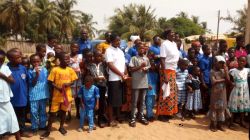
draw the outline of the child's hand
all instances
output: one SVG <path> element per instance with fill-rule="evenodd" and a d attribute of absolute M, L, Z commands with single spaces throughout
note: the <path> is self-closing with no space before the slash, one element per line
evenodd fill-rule
<path fill-rule="evenodd" d="M 40 73 L 40 68 L 39 67 L 35 67 L 36 74 L 39 75 Z"/>
<path fill-rule="evenodd" d="M 150 84 L 149 86 L 149 90 L 152 90 L 152 86 Z"/>
<path fill-rule="evenodd" d="M 144 62 L 141 64 L 141 68 L 145 67 L 146 66 L 146 62 Z"/>

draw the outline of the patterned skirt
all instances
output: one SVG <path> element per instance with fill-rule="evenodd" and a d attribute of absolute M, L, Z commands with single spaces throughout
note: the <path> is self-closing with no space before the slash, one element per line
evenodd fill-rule
<path fill-rule="evenodd" d="M 157 104 L 157 109 L 156 114 L 159 115 L 173 115 L 177 113 L 178 111 L 178 102 L 177 93 L 176 76 L 176 71 L 172 70 L 161 70 L 160 75 L 160 81 L 161 85 L 163 84 L 164 76 L 165 73 L 166 77 L 167 78 L 170 85 L 170 96 L 169 96 L 165 99 L 163 99 L 163 93 L 162 89 L 160 89 L 159 100 Z"/>
<path fill-rule="evenodd" d="M 199 111 L 201 108 L 202 110 L 202 103 L 201 94 L 200 90 L 195 90 L 194 93 L 188 93 L 186 107 L 187 110 L 192 111 L 192 110 Z"/>

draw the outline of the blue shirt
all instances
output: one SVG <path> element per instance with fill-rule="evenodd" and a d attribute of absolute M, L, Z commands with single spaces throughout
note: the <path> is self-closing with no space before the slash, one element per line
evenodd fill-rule
<path fill-rule="evenodd" d="M 14 79 L 15 82 L 11 84 L 10 84 L 12 92 L 13 92 L 13 98 L 11 98 L 11 102 L 14 107 L 23 107 L 27 105 L 28 93 L 28 88 L 27 84 L 28 78 L 28 73 L 26 67 L 22 66 L 23 65 L 18 65 L 18 67 L 12 67 L 8 62 L 9 69 L 11 70 L 12 74 L 11 74 Z"/>
<path fill-rule="evenodd" d="M 156 95 L 158 87 L 157 86 L 159 82 L 159 76 L 157 72 L 153 72 L 149 71 L 148 74 L 148 83 L 152 88 L 152 90 L 148 89 L 147 94 L 148 95 Z"/>
<path fill-rule="evenodd" d="M 154 55 L 160 55 L 160 46 L 154 45 L 153 45 L 149 47 L 149 51 L 154 53 Z"/>
<path fill-rule="evenodd" d="M 203 54 L 200 53 L 196 55 L 197 60 L 200 61 L 201 58 L 202 60 Z"/>
<path fill-rule="evenodd" d="M 203 78 L 205 83 L 209 85 L 211 83 L 210 78 L 210 73 L 212 66 L 212 57 L 211 57 L 204 55 L 203 54 L 203 58 L 202 56 L 199 63 L 199 66 L 201 70 L 201 71 L 203 74 Z"/>
<path fill-rule="evenodd" d="M 127 53 L 125 53 L 125 64 L 128 65 L 129 65 L 130 59 L 131 61 L 131 56 Z"/>
<path fill-rule="evenodd" d="M 35 77 L 36 77 L 36 73 L 34 69 L 30 69 L 28 70 L 29 84 L 29 100 L 31 101 L 35 101 L 43 99 L 45 99 L 49 98 L 49 90 L 47 78 L 48 76 L 48 72 L 46 68 L 42 68 L 40 72 L 39 76 L 37 80 L 36 85 L 33 86 L 32 82 Z"/>
<path fill-rule="evenodd" d="M 92 85 L 89 89 L 85 88 L 84 84 L 80 89 L 78 93 L 78 97 L 83 101 L 84 105 L 85 108 L 91 110 L 95 108 L 96 100 L 97 99 L 100 97 L 99 92 L 99 88 L 95 87 L 97 86 Z"/>
<path fill-rule="evenodd" d="M 138 55 L 137 47 L 136 46 L 132 46 L 134 47 L 129 48 L 128 53 L 131 57 L 131 58 Z"/>
<path fill-rule="evenodd" d="M 79 54 L 81 54 L 83 50 L 87 48 L 91 50 L 92 52 L 93 50 L 93 49 L 92 45 L 91 40 L 88 40 L 84 41 L 81 39 L 80 38 L 77 42 L 79 46 L 80 50 L 79 48 Z"/>
<path fill-rule="evenodd" d="M 180 58 L 187 58 L 187 54 L 184 50 L 180 49 L 179 51 L 180 55 Z"/>

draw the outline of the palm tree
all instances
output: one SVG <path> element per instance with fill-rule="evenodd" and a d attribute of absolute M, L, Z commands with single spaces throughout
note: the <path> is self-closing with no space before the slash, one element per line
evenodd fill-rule
<path fill-rule="evenodd" d="M 199 22 L 199 17 L 197 16 L 191 16 L 192 21 L 196 24 L 200 23 Z"/>
<path fill-rule="evenodd" d="M 97 24 L 97 22 L 93 21 L 93 15 L 84 13 L 81 13 L 80 22 L 79 26 L 82 28 L 84 28 L 88 31 L 89 35 L 90 38 L 94 38 L 95 37 L 95 33 L 97 33 L 97 29 L 93 26 Z"/>
<path fill-rule="evenodd" d="M 60 18 L 62 25 L 61 23 L 60 32 L 60 39 L 64 38 L 63 37 L 64 34 L 66 36 L 64 37 L 68 40 L 69 35 L 72 35 L 73 30 L 76 24 L 77 13 L 78 14 L 80 14 L 80 11 L 76 10 L 72 10 L 73 6 L 78 3 L 77 2 L 76 0 L 57 0 L 58 10 L 58 11 L 60 14 Z"/>
<path fill-rule="evenodd" d="M 6 26 L 12 34 L 16 35 L 16 40 L 19 33 L 21 36 L 24 31 L 25 24 L 27 23 L 27 19 L 28 15 L 30 12 L 30 3 L 27 1 L 29 0 L 7 0 L 1 4 L 0 13 L 0 23 Z"/>
<path fill-rule="evenodd" d="M 185 12 L 182 11 L 178 14 L 176 15 L 179 16 L 177 17 L 188 18 L 188 14 Z"/>

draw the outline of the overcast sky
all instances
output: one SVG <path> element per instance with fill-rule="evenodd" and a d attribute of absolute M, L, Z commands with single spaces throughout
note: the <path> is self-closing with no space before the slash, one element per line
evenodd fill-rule
<path fill-rule="evenodd" d="M 94 18 L 94 22 L 95 21 L 99 22 L 96 26 L 97 29 L 106 29 L 108 24 L 108 18 L 115 14 L 114 9 L 118 8 L 122 8 L 123 5 L 127 5 L 131 3 L 144 4 L 148 6 L 151 5 L 152 8 L 155 8 L 155 13 L 157 16 L 157 18 L 162 17 L 170 18 L 175 16 L 181 11 L 187 12 L 190 16 L 192 15 L 199 16 L 199 22 L 206 21 L 207 23 L 208 29 L 211 29 L 213 33 L 216 33 L 217 23 L 217 18 L 218 10 L 222 11 L 221 12 L 221 16 L 226 16 L 228 11 L 233 15 L 236 15 L 236 10 L 241 9 L 247 4 L 247 0 L 77 0 L 78 4 L 74 8 L 82 11 L 86 13 L 92 14 Z M 230 31 L 233 25 L 227 22 L 221 21 L 220 28 L 220 33 L 224 33 Z"/>

